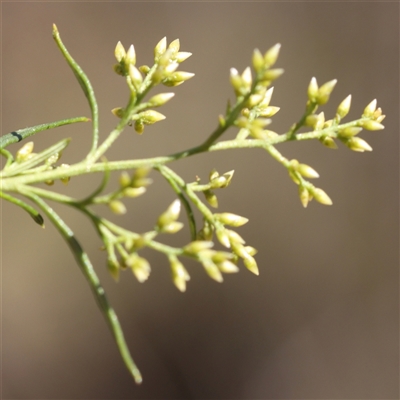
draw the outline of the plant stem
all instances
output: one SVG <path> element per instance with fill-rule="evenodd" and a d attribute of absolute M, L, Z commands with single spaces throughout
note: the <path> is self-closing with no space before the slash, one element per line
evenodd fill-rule
<path fill-rule="evenodd" d="M 125 340 L 122 329 L 117 316 L 110 304 L 107 298 L 104 290 L 97 275 L 96 274 L 88 256 L 83 250 L 72 231 L 54 210 L 38 196 L 29 191 L 26 187 L 23 194 L 32 200 L 41 208 L 63 237 L 69 246 L 80 268 L 91 288 L 97 302 L 111 330 L 122 357 L 129 371 L 138 385 L 142 382 L 142 377 L 140 372 L 132 358 Z"/>

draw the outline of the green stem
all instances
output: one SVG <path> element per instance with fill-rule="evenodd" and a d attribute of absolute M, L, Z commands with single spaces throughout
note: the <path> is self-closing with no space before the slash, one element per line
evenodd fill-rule
<path fill-rule="evenodd" d="M 61 40 L 58 30 L 55 24 L 53 24 L 53 37 L 57 44 L 64 57 L 72 70 L 82 89 L 89 103 L 91 111 L 93 124 L 92 145 L 91 149 L 87 157 L 89 159 L 90 157 L 96 150 L 99 138 L 99 124 L 98 107 L 93 88 L 88 78 L 84 72 L 81 68 L 72 57 Z"/>
<path fill-rule="evenodd" d="M 77 117 L 75 118 L 67 119 L 54 122 L 48 123 L 43 124 L 32 127 L 17 130 L 7 134 L 0 137 L 0 149 L 3 149 L 9 145 L 15 143 L 19 142 L 28 137 L 34 135 L 39 132 L 55 128 L 62 126 L 79 122 L 87 122 L 91 119 L 84 117 Z"/>
<path fill-rule="evenodd" d="M 23 194 L 37 204 L 44 212 L 67 242 L 80 268 L 91 288 L 97 302 L 105 318 L 108 323 L 125 364 L 137 384 L 142 383 L 142 377 L 130 354 L 129 350 L 124 337 L 122 329 L 117 316 L 110 304 L 107 298 L 104 290 L 97 275 L 96 274 L 88 256 L 83 250 L 72 231 L 54 210 L 49 206 L 38 196 L 27 190 Z"/>

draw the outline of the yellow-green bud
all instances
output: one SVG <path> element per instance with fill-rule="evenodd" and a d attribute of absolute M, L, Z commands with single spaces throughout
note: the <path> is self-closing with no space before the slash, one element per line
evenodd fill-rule
<path fill-rule="evenodd" d="M 250 96 L 249 99 L 246 104 L 248 108 L 252 108 L 259 104 L 263 99 L 263 95 L 259 94 L 254 94 Z M 247 110 L 246 114 L 245 114 L 242 109 L 242 115 L 249 116 L 249 112 L 250 113 L 248 109 L 245 110 Z"/>
<path fill-rule="evenodd" d="M 172 234 L 176 233 L 184 227 L 184 224 L 178 221 L 175 221 L 163 226 L 161 230 L 164 233 Z"/>
<path fill-rule="evenodd" d="M 143 65 L 139 67 L 140 72 L 141 72 L 145 75 L 147 75 L 151 68 L 150 67 L 146 65 Z"/>
<path fill-rule="evenodd" d="M 303 176 L 307 178 L 318 178 L 319 176 L 319 174 L 311 167 L 305 164 L 299 164 L 297 168 L 297 171 Z"/>
<path fill-rule="evenodd" d="M 109 202 L 109 206 L 112 212 L 113 212 L 118 215 L 126 214 L 127 210 L 125 206 L 121 201 L 117 200 L 113 200 Z"/>
<path fill-rule="evenodd" d="M 179 199 L 175 199 L 172 203 L 167 209 L 164 213 L 162 213 L 158 219 L 157 226 L 162 229 L 167 225 L 177 220 L 179 216 L 181 207 L 181 203 Z"/>
<path fill-rule="evenodd" d="M 132 82 L 136 89 L 138 89 L 143 81 L 143 78 L 140 72 L 133 64 L 129 64 L 129 76 Z"/>
<path fill-rule="evenodd" d="M 144 130 L 144 123 L 140 120 L 136 120 L 134 124 L 134 128 L 135 130 L 138 134 L 142 134 Z"/>
<path fill-rule="evenodd" d="M 177 54 L 180 48 L 180 43 L 179 39 L 175 39 L 169 44 L 168 49 L 171 50 L 171 55 L 174 56 Z"/>
<path fill-rule="evenodd" d="M 129 48 L 124 59 L 125 64 L 126 68 L 129 68 L 129 65 L 135 65 L 136 63 L 136 55 L 135 50 L 133 44 L 132 44 Z"/>
<path fill-rule="evenodd" d="M 181 292 L 185 292 L 186 288 L 186 282 L 191 279 L 187 271 L 183 265 L 178 259 L 177 257 L 173 256 L 169 256 L 169 259 L 171 268 L 172 278 L 175 285 Z"/>
<path fill-rule="evenodd" d="M 121 188 L 124 188 L 130 185 L 132 180 L 128 172 L 127 171 L 123 171 L 120 176 L 119 179 L 119 183 Z"/>
<path fill-rule="evenodd" d="M 274 65 L 279 55 L 280 47 L 281 49 L 281 44 L 279 43 L 277 43 L 266 52 L 264 56 L 265 66 L 268 68 L 273 65 Z"/>
<path fill-rule="evenodd" d="M 214 244 L 213 242 L 209 241 L 195 240 L 197 241 L 193 241 L 184 247 L 183 250 L 188 253 L 192 254 L 196 254 L 204 250 L 212 248 Z"/>
<path fill-rule="evenodd" d="M 273 93 L 274 87 L 270 87 L 265 93 L 264 97 L 262 101 L 259 105 L 260 107 L 265 108 L 269 106 L 271 99 Z"/>
<path fill-rule="evenodd" d="M 280 68 L 276 68 L 274 69 L 270 69 L 264 72 L 262 79 L 267 81 L 271 81 L 275 80 L 281 76 L 284 72 L 284 69 Z"/>
<path fill-rule="evenodd" d="M 344 118 L 348 113 L 350 109 L 351 103 L 351 95 L 348 95 L 340 104 L 337 109 L 337 114 L 338 114 L 340 118 Z"/>
<path fill-rule="evenodd" d="M 247 269 L 254 274 L 258 276 L 259 274 L 259 270 L 257 264 L 255 260 L 252 256 L 249 255 L 248 257 L 243 259 L 243 261 Z"/>
<path fill-rule="evenodd" d="M 313 77 L 310 82 L 308 87 L 308 91 L 307 92 L 309 100 L 314 103 L 316 102 L 317 94 L 318 96 L 318 86 L 317 81 L 315 77 Z"/>
<path fill-rule="evenodd" d="M 254 256 L 258 252 L 254 247 L 250 246 L 245 246 L 245 249 L 249 255 Z"/>
<path fill-rule="evenodd" d="M 229 240 L 231 244 L 233 243 L 237 243 L 244 244 L 245 242 L 245 240 L 236 232 L 232 230 L 228 229 L 226 229 L 225 232 L 227 233 Z"/>
<path fill-rule="evenodd" d="M 365 108 L 362 115 L 364 117 L 372 117 L 376 109 L 377 101 L 375 98 L 374 100 L 369 103 Z"/>
<path fill-rule="evenodd" d="M 142 283 L 147 280 L 150 274 L 151 270 L 150 264 L 149 263 L 145 258 L 141 257 L 136 254 L 131 254 L 125 261 L 125 262 L 129 268 L 130 267 L 132 271 L 136 277 L 139 282 Z"/>
<path fill-rule="evenodd" d="M 116 108 L 115 108 L 110 111 L 117 117 L 120 118 L 122 118 L 124 113 L 124 109 L 120 107 Z"/>
<path fill-rule="evenodd" d="M 345 143 L 351 150 L 361 152 L 368 151 L 372 151 L 372 147 L 364 140 L 358 137 L 352 137 L 345 142 Z"/>
<path fill-rule="evenodd" d="M 144 187 L 133 188 L 131 187 L 126 187 L 123 192 L 124 196 L 128 197 L 133 198 L 137 197 L 145 193 L 147 189 Z"/>
<path fill-rule="evenodd" d="M 231 243 L 228 235 L 226 231 L 227 231 L 226 229 L 219 227 L 217 227 L 216 230 L 216 235 L 220 243 L 224 246 L 228 248 L 232 247 L 231 246 Z"/>
<path fill-rule="evenodd" d="M 204 193 L 205 198 L 209 205 L 215 208 L 219 207 L 218 206 L 218 201 L 217 197 L 213 191 L 209 190 L 206 190 L 202 193 Z"/>
<path fill-rule="evenodd" d="M 224 224 L 236 227 L 239 227 L 245 224 L 249 221 L 247 218 L 231 213 L 217 213 L 213 215 L 217 220 Z"/>
<path fill-rule="evenodd" d="M 176 62 L 180 63 L 184 61 L 192 55 L 192 53 L 188 52 L 178 52 L 175 57 Z"/>
<path fill-rule="evenodd" d="M 298 190 L 299 188 L 299 194 L 300 200 L 304 208 L 306 208 L 310 200 L 310 196 L 308 190 L 303 186 L 299 185 Z"/>
<path fill-rule="evenodd" d="M 252 82 L 252 76 L 250 67 L 246 67 L 241 76 L 242 82 L 242 83 L 248 91 L 250 89 Z"/>
<path fill-rule="evenodd" d="M 305 125 L 308 126 L 315 128 L 315 127 L 319 120 L 318 115 L 314 114 L 311 114 L 307 116 L 305 121 Z"/>
<path fill-rule="evenodd" d="M 202 263 L 208 275 L 213 279 L 218 282 L 223 282 L 223 277 L 220 271 L 216 265 L 212 262 L 209 260 L 204 260 Z"/>
<path fill-rule="evenodd" d="M 150 98 L 149 102 L 150 106 L 154 107 L 158 107 L 163 105 L 167 102 L 173 97 L 174 97 L 175 93 L 162 93 L 156 95 L 151 98 Z"/>
<path fill-rule="evenodd" d="M 329 81 L 324 84 L 318 89 L 318 93 L 316 99 L 317 104 L 322 105 L 327 103 L 332 92 L 337 82 L 337 78 L 333 80 Z"/>
<path fill-rule="evenodd" d="M 139 119 L 142 123 L 146 125 L 150 125 L 165 119 L 166 117 L 162 114 L 156 111 L 152 110 L 148 110 L 144 111 L 139 114 Z"/>
<path fill-rule="evenodd" d="M 21 162 L 27 160 L 32 153 L 34 147 L 34 143 L 31 141 L 26 143 L 16 152 L 16 156 L 15 158 L 17 162 Z"/>
<path fill-rule="evenodd" d="M 62 154 L 57 152 L 50 156 L 45 162 L 46 165 L 49 166 L 53 165 L 54 164 L 58 161 Z"/>
<path fill-rule="evenodd" d="M 348 127 L 338 131 L 338 135 L 342 137 L 348 138 L 352 137 L 356 135 L 362 131 L 362 128 L 360 127 Z"/>
<path fill-rule="evenodd" d="M 115 49 L 115 56 L 118 62 L 120 62 L 125 58 L 126 54 L 124 47 L 120 41 L 118 41 L 118 42 Z"/>
<path fill-rule="evenodd" d="M 155 47 L 154 51 L 155 61 L 157 62 L 162 55 L 163 54 L 165 53 L 167 47 L 167 41 L 166 36 L 159 41 Z"/>
<path fill-rule="evenodd" d="M 323 190 L 318 188 L 314 188 L 312 191 L 312 194 L 315 199 L 320 203 L 326 205 L 332 205 L 332 201 L 329 197 Z"/>
<path fill-rule="evenodd" d="M 224 273 L 234 273 L 239 272 L 239 269 L 236 264 L 228 260 L 224 260 L 220 262 L 219 262 L 216 264 L 220 271 Z"/>
<path fill-rule="evenodd" d="M 243 85 L 242 80 L 241 76 L 240 78 L 238 71 L 236 70 L 238 69 L 232 68 L 230 70 L 230 81 L 236 93 L 240 91 Z"/>
<path fill-rule="evenodd" d="M 329 148 L 333 149 L 337 149 L 337 146 L 335 142 L 332 138 L 328 136 L 325 136 L 319 139 L 323 145 Z"/>
<path fill-rule="evenodd" d="M 181 84 L 194 76 L 195 74 L 193 73 L 181 71 L 177 71 L 169 76 L 161 82 L 165 85 L 169 87 L 173 86 L 177 86 Z"/>
<path fill-rule="evenodd" d="M 381 123 L 373 120 L 367 120 L 369 121 L 365 121 L 361 122 L 360 126 L 365 129 L 370 131 L 381 130 L 385 128 L 384 125 L 380 124 Z"/>
<path fill-rule="evenodd" d="M 116 282 L 118 282 L 119 278 L 120 265 L 119 265 L 118 261 L 114 258 L 108 258 L 107 263 L 107 267 L 108 271 Z"/>
<path fill-rule="evenodd" d="M 319 130 L 323 129 L 323 126 L 325 122 L 325 117 L 324 112 L 320 112 L 317 116 L 317 121 L 314 127 L 314 130 Z"/>
<path fill-rule="evenodd" d="M 266 118 L 271 117 L 277 113 L 280 109 L 280 107 L 270 106 L 269 106 L 265 108 L 261 110 L 260 109 L 259 116 L 262 117 Z"/>
<path fill-rule="evenodd" d="M 264 67 L 264 58 L 262 54 L 259 49 L 255 49 L 253 52 L 252 59 L 252 64 L 256 72 L 260 72 Z"/>

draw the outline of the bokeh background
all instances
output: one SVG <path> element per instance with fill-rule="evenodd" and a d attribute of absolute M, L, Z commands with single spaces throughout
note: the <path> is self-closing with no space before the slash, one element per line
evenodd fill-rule
<path fill-rule="evenodd" d="M 51 38 L 52 23 L 56 23 L 66 46 L 90 77 L 99 103 L 102 139 L 117 122 L 110 109 L 124 105 L 128 94 L 124 81 L 112 72 L 114 47 L 119 39 L 126 47 L 134 43 L 139 65 L 152 63 L 153 47 L 164 36 L 181 39 L 181 50 L 194 53 L 180 68 L 197 75 L 176 90 L 176 96 L 161 110 L 168 119 L 147 129 L 142 137 L 128 129 L 107 155 L 110 160 L 164 155 L 199 144 L 213 130 L 228 98 L 234 99 L 229 83 L 229 68 L 236 67 L 240 72 L 249 64 L 254 47 L 264 51 L 278 42 L 283 45 L 277 66 L 285 68 L 285 74 L 276 82 L 272 104 L 281 107 L 270 128 L 283 133 L 301 116 L 305 105 L 307 85 L 314 75 L 320 84 L 337 77 L 338 83 L 329 104 L 322 109 L 330 119 L 340 101 L 351 93 L 354 101 L 348 118 L 356 118 L 374 97 L 387 115 L 384 131 L 362 133 L 374 149 L 372 153 L 355 153 L 342 146 L 336 152 L 313 142 L 291 143 L 278 147 L 286 157 L 294 157 L 314 167 L 322 176 L 316 183 L 334 199 L 332 208 L 312 202 L 306 210 L 301 207 L 295 186 L 282 167 L 261 150 L 241 150 L 197 156 L 172 165 L 189 182 L 197 175 L 205 179 L 213 167 L 221 172 L 236 169 L 232 185 L 219 193 L 220 210 L 247 216 L 251 221 L 238 232 L 258 250 L 259 278 L 242 268 L 241 273 L 227 276 L 223 285 L 210 280 L 198 264 L 186 264 L 192 277 L 185 294 L 178 292 L 171 282 L 168 263 L 161 255 L 145 252 L 153 268 L 150 279 L 141 285 L 126 271 L 117 285 L 105 271 L 105 256 L 91 224 L 75 211 L 56 206 L 88 251 L 122 323 L 132 353 L 144 376 L 143 384 L 136 387 L 123 364 L 110 333 L 86 283 L 65 244 L 49 222 L 43 231 L 22 211 L 3 201 L 1 210 L 2 326 L 2 397 L 8 399 L 395 399 L 399 397 L 398 215 L 399 3 L 385 2 L 2 2 L 2 133 L 50 121 L 89 114 L 86 99 Z M 115 220 L 140 233 L 152 227 L 158 215 L 174 200 L 173 192 L 154 172 L 154 182 L 145 196 L 128 202 L 129 213 Z M 38 151 L 69 135 L 74 140 L 62 156 L 65 163 L 80 161 L 90 146 L 90 125 L 80 124 L 42 133 L 33 140 Z M 53 189 L 81 198 L 99 183 L 102 176 L 74 178 L 66 188 L 57 182 Z M 186 242 L 187 231 L 178 238 Z M 98 211 L 112 217 L 105 208 Z M 232 129 L 226 137 L 235 137 Z"/>

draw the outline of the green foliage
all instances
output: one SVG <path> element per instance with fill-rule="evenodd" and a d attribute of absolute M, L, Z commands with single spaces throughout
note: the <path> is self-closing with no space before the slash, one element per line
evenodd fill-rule
<path fill-rule="evenodd" d="M 359 119 L 342 124 L 342 119 L 348 114 L 351 103 L 350 95 L 340 103 L 333 118 L 325 120 L 324 112 L 316 113 L 319 107 L 327 103 L 337 80 L 332 80 L 318 87 L 317 79 L 312 78 L 307 91 L 307 100 L 304 114 L 287 132 L 279 134 L 267 128 L 280 107 L 271 105 L 273 81 L 282 75 L 283 69 L 274 67 L 279 55 L 280 45 L 275 45 L 263 55 L 257 48 L 253 53 L 252 62 L 253 72 L 249 66 L 241 74 L 233 67 L 230 72 L 230 80 L 235 96 L 234 102 L 228 104 L 225 114 L 219 116 L 217 127 L 201 145 L 173 154 L 154 158 L 108 162 L 103 157 L 127 126 L 132 126 L 139 135 L 152 125 L 165 119 L 165 115 L 153 109 L 162 106 L 174 97 L 174 92 L 157 94 L 146 99 L 149 92 L 157 85 L 172 87 L 182 84 L 195 75 L 189 72 L 179 71 L 180 64 L 192 54 L 181 51 L 178 38 L 168 45 L 165 37 L 154 48 L 154 66 L 136 66 L 136 53 L 132 44 L 127 51 L 119 41 L 115 49 L 116 64 L 113 70 L 127 81 L 129 96 L 126 106 L 113 108 L 112 113 L 120 120 L 103 142 L 99 144 L 98 109 L 94 91 L 86 75 L 70 55 L 61 41 L 57 27 L 53 26 L 53 37 L 81 86 L 91 108 L 91 119 L 80 117 L 23 129 L 7 134 L 0 139 L 1 154 L 7 159 L 0 176 L 2 198 L 11 202 L 28 212 L 35 222 L 44 227 L 44 219 L 36 209 L 10 194 L 14 192 L 32 201 L 55 226 L 67 242 L 91 288 L 110 327 L 125 363 L 138 384 L 142 378 L 129 353 L 118 321 L 87 255 L 68 226 L 45 200 L 66 204 L 80 211 L 92 221 L 107 253 L 107 266 L 112 277 L 118 282 L 122 271 L 130 270 L 139 282 L 147 281 L 151 272 L 151 265 L 141 254 L 142 249 L 149 248 L 164 255 L 171 268 L 172 281 L 180 292 L 184 292 L 190 277 L 184 265 L 184 259 L 192 259 L 198 262 L 212 279 L 222 283 L 225 274 L 238 272 L 240 263 L 257 276 L 259 271 L 255 258 L 256 251 L 234 230 L 248 222 L 247 218 L 226 211 L 214 212 L 218 205 L 217 192 L 229 186 L 234 175 L 234 170 L 222 173 L 212 169 L 206 181 L 186 182 L 166 164 L 201 153 L 239 148 L 262 148 L 287 169 L 289 176 L 297 186 L 301 203 L 305 208 L 312 199 L 322 204 L 332 205 L 331 199 L 323 190 L 314 186 L 308 179 L 318 178 L 319 174 L 310 166 L 295 159 L 288 160 L 277 149 L 277 145 L 290 141 L 317 140 L 329 148 L 335 149 L 337 140 L 353 151 L 363 152 L 373 150 L 359 135 L 362 130 L 379 130 L 384 128 L 381 123 L 385 116 L 374 100 L 367 105 Z M 143 196 L 152 181 L 149 176 L 153 171 L 161 174 L 169 184 L 177 197 L 154 222 L 147 232 L 139 233 L 128 230 L 94 212 L 93 205 L 105 204 L 116 214 L 127 213 L 123 198 Z M 62 152 L 71 142 L 65 139 L 36 155 L 33 142 L 26 142 L 14 155 L 4 148 L 41 131 L 72 123 L 92 121 L 92 144 L 85 159 L 75 164 L 58 164 Z M 96 190 L 82 199 L 77 199 L 35 186 L 38 182 L 51 185 L 58 179 L 66 185 L 73 176 L 100 173 L 104 175 L 102 183 Z M 163 235 L 173 234 L 181 230 L 185 224 L 179 220 L 183 208 L 189 228 L 190 239 L 180 247 L 173 247 L 162 243 Z M 120 171 L 119 188 L 107 193 L 106 188 L 112 171 Z M 239 129 L 234 140 L 217 141 L 231 127 Z M 218 241 L 225 250 L 214 249 L 214 240 Z M 201 221 L 196 220 L 193 209 L 197 209 L 201 216 Z M 303 133 L 297 132 L 303 127 L 309 127 L 310 131 Z"/>

